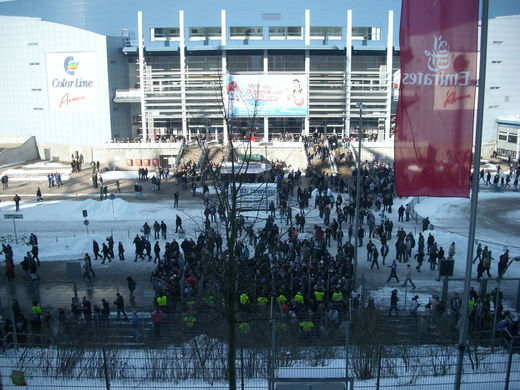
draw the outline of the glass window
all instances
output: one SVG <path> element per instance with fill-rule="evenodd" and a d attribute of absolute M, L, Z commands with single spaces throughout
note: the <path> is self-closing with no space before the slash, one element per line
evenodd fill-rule
<path fill-rule="evenodd" d="M 311 55 L 310 60 L 310 71 L 337 71 L 344 72 L 346 60 L 345 56 L 341 55 Z"/>
<path fill-rule="evenodd" d="M 518 138 L 517 134 L 508 134 L 508 139 L 506 140 L 510 143 L 517 144 L 517 140 Z"/>
<path fill-rule="evenodd" d="M 269 26 L 269 39 L 302 39 L 302 26 Z"/>
<path fill-rule="evenodd" d="M 380 40 L 381 38 L 381 29 L 377 27 L 353 27 L 352 30 L 352 38 L 355 40 Z"/>
<path fill-rule="evenodd" d="M 186 61 L 188 69 L 191 70 L 207 71 L 214 70 L 219 70 L 221 66 L 221 57 L 217 56 L 190 55 L 186 57 Z"/>
<path fill-rule="evenodd" d="M 170 56 L 150 56 L 146 58 L 146 63 L 152 66 L 153 71 L 165 71 L 180 70 L 180 56 L 176 55 Z"/>
<path fill-rule="evenodd" d="M 287 27 L 287 35 L 288 37 L 292 36 L 294 37 L 298 36 L 298 37 L 302 35 L 302 27 L 298 26 L 299 27 Z"/>
<path fill-rule="evenodd" d="M 172 27 L 164 28 L 154 27 L 156 28 L 151 28 L 151 41 L 179 40 L 180 36 L 180 29 L 177 27 Z"/>
<path fill-rule="evenodd" d="M 353 55 L 352 60 L 352 71 L 379 71 L 381 65 L 386 65 L 386 57 L 378 55 Z"/>
<path fill-rule="evenodd" d="M 227 55 L 227 68 L 229 72 L 236 72 L 259 71 L 263 71 L 263 56 L 259 55 Z"/>
<path fill-rule="evenodd" d="M 498 139 L 502 141 L 507 141 L 507 133 L 499 132 Z"/>
<path fill-rule="evenodd" d="M 304 54 L 300 55 L 269 55 L 268 60 L 268 67 L 269 71 L 304 71 Z"/>
<path fill-rule="evenodd" d="M 190 39 L 193 40 L 202 40 L 207 39 L 218 38 L 217 39 L 221 37 L 221 27 L 192 27 L 194 28 L 190 28 Z"/>
<path fill-rule="evenodd" d="M 311 27 L 310 30 L 310 35 L 311 39 L 325 39 L 325 38 L 333 40 L 337 40 L 342 38 L 342 28 L 340 27 Z"/>
<path fill-rule="evenodd" d="M 263 27 L 249 27 L 246 26 L 242 27 L 230 27 L 230 38 L 233 39 L 238 39 L 253 38 L 251 39 L 259 38 L 259 39 L 263 38 Z"/>

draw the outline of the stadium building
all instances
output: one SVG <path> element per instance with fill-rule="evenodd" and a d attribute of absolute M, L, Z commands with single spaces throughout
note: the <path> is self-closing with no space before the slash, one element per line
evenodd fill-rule
<path fill-rule="evenodd" d="M 162 158 L 161 164 L 172 163 L 172 157 L 180 153 L 179 138 L 189 140 L 200 134 L 224 144 L 228 141 L 223 108 L 233 116 L 233 137 L 241 139 L 244 128 L 254 127 L 254 142 L 298 141 L 302 135 L 335 133 L 341 138 L 358 131 L 360 116 L 358 102 L 363 104 L 364 139 L 390 147 L 400 79 L 398 36 L 400 1 L 372 1 L 367 4 L 347 4 L 334 0 L 325 7 L 309 1 L 294 4 L 268 1 L 245 5 L 234 0 L 220 4 L 182 1 L 168 3 L 128 0 L 73 2 L 17 0 L 0 4 L 0 54 L 4 59 L 0 76 L 1 121 L 0 136 L 35 136 L 41 158 L 67 160 L 76 149 L 89 158 L 121 166 L 130 158 L 142 157 L 144 148 L 153 159 Z M 504 56 L 518 65 L 518 56 L 500 50 L 518 43 L 518 17 L 514 17 L 504 38 L 501 29 L 490 29 L 490 41 L 503 41 L 497 48 L 496 57 Z M 518 91 L 517 87 L 500 107 L 500 117 L 518 115 Z M 484 140 L 496 145 L 499 124 L 488 116 Z M 511 88 L 505 78 L 492 85 L 504 89 Z"/>

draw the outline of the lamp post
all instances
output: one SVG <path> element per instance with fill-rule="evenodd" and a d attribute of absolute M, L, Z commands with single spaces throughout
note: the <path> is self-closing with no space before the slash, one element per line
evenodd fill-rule
<path fill-rule="evenodd" d="M 363 106 L 362 102 L 358 102 L 356 106 L 360 111 L 360 120 L 358 136 L 358 158 L 357 165 L 356 188 L 355 218 L 354 225 L 354 233 L 355 237 L 354 242 L 354 256 L 353 279 L 354 287 L 355 285 L 357 276 L 358 254 L 358 245 L 359 215 L 360 203 L 361 181 L 361 151 L 363 120 L 362 114 L 363 112 Z"/>

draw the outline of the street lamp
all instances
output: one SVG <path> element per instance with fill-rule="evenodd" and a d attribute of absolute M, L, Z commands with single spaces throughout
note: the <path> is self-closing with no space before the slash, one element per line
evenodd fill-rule
<path fill-rule="evenodd" d="M 354 232 L 355 236 L 354 255 L 353 279 L 354 287 L 355 285 L 357 276 L 358 254 L 358 245 L 359 215 L 360 203 L 361 181 L 361 147 L 362 139 L 363 117 L 362 119 L 363 106 L 362 102 L 357 102 L 356 106 L 360 111 L 360 119 L 358 137 L 358 158 L 357 165 L 356 188 L 355 218 Z"/>

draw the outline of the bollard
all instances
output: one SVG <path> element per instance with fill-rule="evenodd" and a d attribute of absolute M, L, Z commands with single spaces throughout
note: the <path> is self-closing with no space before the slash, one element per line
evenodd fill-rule
<path fill-rule="evenodd" d="M 484 297 L 482 296 L 486 296 L 487 292 L 487 285 L 488 279 L 486 278 L 481 278 L 480 285 L 480 289 L 479 296 Z"/>
<path fill-rule="evenodd" d="M 441 303 L 442 307 L 445 308 L 447 307 L 448 297 L 448 278 L 446 275 L 443 280 L 442 294 Z"/>

